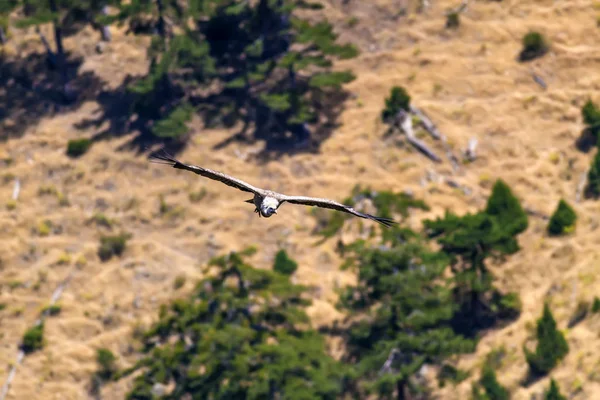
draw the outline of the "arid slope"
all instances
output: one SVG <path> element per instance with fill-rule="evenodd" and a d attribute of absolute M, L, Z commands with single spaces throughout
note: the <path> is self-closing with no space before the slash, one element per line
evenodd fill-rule
<path fill-rule="evenodd" d="M 583 128 L 579 109 L 588 98 L 600 102 L 600 33 L 594 1 L 471 1 L 457 30 L 445 30 L 445 11 L 459 2 L 435 1 L 422 13 L 398 14 L 400 2 L 379 0 L 370 8 L 355 1 L 329 3 L 326 12 L 342 33 L 342 38 L 360 43 L 363 55 L 340 66 L 353 68 L 358 78 L 348 86 L 353 95 L 340 119 L 341 125 L 316 154 L 299 154 L 261 165 L 251 159 L 252 149 L 235 143 L 217 152 L 211 148 L 232 132 L 198 129 L 180 159 L 229 173 L 252 183 L 285 192 L 344 199 L 356 183 L 393 191 L 409 190 L 432 206 L 431 212 L 415 212 L 407 222 L 418 228 L 422 219 L 441 215 L 448 208 L 460 213 L 482 208 L 495 178 L 505 179 L 527 208 L 548 216 L 562 197 L 574 206 L 580 218 L 575 234 L 565 238 L 547 238 L 545 219 L 531 215 L 529 229 L 520 238 L 522 251 L 494 269 L 499 287 L 520 292 L 523 303 L 522 317 L 506 328 L 485 334 L 476 353 L 459 361 L 477 379 L 482 358 L 493 348 L 504 346 L 509 354 L 497 376 L 514 394 L 514 399 L 528 399 L 548 386 L 548 378 L 527 387 L 520 386 L 527 369 L 521 348 L 541 312 L 544 299 L 550 300 L 560 328 L 565 329 L 571 350 L 565 360 L 551 373 L 563 390 L 579 399 L 600 398 L 600 317 L 592 315 L 570 330 L 565 328 L 578 302 L 600 294 L 598 278 L 599 204 L 591 200 L 576 202 L 577 186 L 594 153 L 581 153 L 574 145 Z M 318 285 L 311 314 L 317 325 L 335 319 L 333 287 L 352 281 L 352 274 L 339 272 L 340 259 L 334 251 L 337 237 L 315 246 L 318 238 L 312 234 L 316 222 L 308 208 L 286 204 L 273 219 L 258 219 L 245 194 L 188 173 L 148 163 L 144 155 L 118 149 L 134 135 L 97 142 L 86 155 L 73 161 L 64 154 L 68 139 L 93 136 L 102 127 L 79 130 L 73 124 L 98 114 L 98 105 L 91 100 L 75 110 L 48 117 L 29 127 L 23 136 L 0 144 L 1 169 L 0 196 L 4 199 L 0 213 L 0 301 L 8 306 L 0 312 L 0 364 L 13 364 L 24 331 L 32 325 L 58 283 L 74 271 L 61 300 L 62 312 L 46 321 L 44 349 L 25 358 L 10 389 L 8 399 L 85 399 L 97 347 L 108 347 L 117 354 L 122 367 L 133 361 L 130 336 L 155 318 L 160 304 L 188 292 L 209 257 L 255 244 L 259 249 L 253 265 L 268 268 L 280 246 L 299 262 L 297 281 Z M 378 121 L 383 102 L 393 85 L 405 86 L 416 105 L 431 117 L 459 155 L 472 137 L 479 139 L 478 158 L 454 173 L 440 145 L 424 133 L 419 133 L 445 160 L 437 166 L 403 143 L 400 136 L 384 137 L 385 127 Z M 100 55 L 94 52 L 98 34 L 87 30 L 64 41 L 67 49 L 86 57 L 81 71 L 91 70 L 113 87 L 118 85 L 127 73 L 138 74 L 146 70 L 145 51 L 140 40 L 114 29 L 114 39 Z M 123 256 L 101 263 L 96 254 L 100 235 L 111 231 L 89 220 L 99 211 L 113 221 L 112 233 L 127 231 L 133 235 Z M 532 28 L 547 36 L 552 49 L 545 57 L 523 64 L 517 61 L 523 35 Z M 17 32 L 5 50 L 15 52 L 16 43 L 39 49 L 39 40 L 31 33 Z M 449 386 L 438 392 L 442 399 L 464 398 L 470 391 L 470 380 L 456 387 Z M 122 383 L 103 388 L 104 398 L 121 398 L 126 388 Z M 358 220 L 347 223 L 341 236 L 345 241 L 361 233 Z M 444 175 L 473 190 L 468 196 L 437 179 Z M 15 177 L 23 188 L 14 210 L 9 205 Z M 50 234 L 42 237 L 38 230 L 45 219 L 53 222 Z M 40 193 L 40 188 L 51 186 L 67 198 L 68 204 L 57 195 Z M 178 275 L 187 277 L 185 286 L 177 291 L 172 284 Z M 203 200 L 191 203 L 189 193 L 206 190 Z M 543 78 L 549 87 L 544 91 L 533 79 L 532 72 Z M 159 194 L 172 209 L 161 216 Z M 4 383 L 9 368 L 2 368 L 0 379 Z"/>

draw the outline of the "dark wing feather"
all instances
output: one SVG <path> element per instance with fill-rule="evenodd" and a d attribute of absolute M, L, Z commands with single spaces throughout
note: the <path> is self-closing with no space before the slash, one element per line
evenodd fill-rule
<path fill-rule="evenodd" d="M 262 190 L 251 185 L 241 180 L 232 177 L 223 173 L 198 166 L 185 164 L 176 159 L 165 151 L 161 150 L 160 152 L 150 155 L 149 159 L 151 162 L 170 165 L 174 168 L 186 170 L 190 171 L 213 180 L 219 181 L 231 187 L 236 188 L 245 192 L 262 194 Z"/>
<path fill-rule="evenodd" d="M 285 196 L 281 196 L 281 201 L 296 204 L 320 207 L 345 212 L 366 219 L 375 221 L 387 227 L 390 227 L 397 222 L 392 219 L 379 217 L 369 214 L 359 212 L 349 206 L 328 199 L 316 198 L 301 196 Z"/>

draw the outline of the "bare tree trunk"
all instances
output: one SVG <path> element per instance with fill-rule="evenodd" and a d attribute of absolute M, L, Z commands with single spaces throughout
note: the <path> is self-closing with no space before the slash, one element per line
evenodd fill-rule
<path fill-rule="evenodd" d="M 68 79 L 68 73 L 65 60 L 65 57 L 62 39 L 62 30 L 61 26 L 60 21 L 53 21 L 54 29 L 56 49 L 56 63 L 60 73 L 63 87 L 63 94 L 66 101 L 72 100 L 72 95 L 69 90 Z M 49 0 L 50 10 L 54 13 L 58 13 L 58 9 L 56 4 L 56 0 Z"/>
<path fill-rule="evenodd" d="M 102 40 L 106 42 L 110 42 L 112 37 L 110 29 L 108 25 L 104 25 L 100 27 L 100 28 Z M 102 15 L 108 15 L 108 8 L 107 6 L 103 6 L 101 12 Z"/>
<path fill-rule="evenodd" d="M 39 27 L 40 26 L 36 26 L 36 32 L 40 37 L 40 39 L 46 50 L 47 54 L 47 59 L 50 64 L 54 67 L 57 67 L 57 63 L 56 56 L 52 50 L 47 39 Z"/>
<path fill-rule="evenodd" d="M 6 33 L 5 35 L 4 29 L 1 25 L 0 27 L 0 44 L 5 44 L 7 40 Z"/>

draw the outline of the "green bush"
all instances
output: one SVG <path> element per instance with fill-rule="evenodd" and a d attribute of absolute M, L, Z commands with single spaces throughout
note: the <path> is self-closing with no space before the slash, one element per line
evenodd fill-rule
<path fill-rule="evenodd" d="M 124 251 L 126 247 L 126 242 L 130 239 L 131 235 L 126 233 L 122 233 L 118 235 L 106 236 L 102 236 L 100 239 L 100 246 L 98 250 L 98 255 L 102 261 L 106 261 L 110 259 L 113 255 L 121 256 Z"/>
<path fill-rule="evenodd" d="M 545 375 L 550 371 L 565 357 L 569 350 L 568 344 L 562 332 L 557 329 L 556 324 L 548 304 L 545 304 L 543 314 L 537 323 L 537 338 L 538 342 L 535 352 L 531 352 L 524 347 L 525 356 L 530 368 L 531 373 L 536 376 L 541 376 Z"/>
<path fill-rule="evenodd" d="M 83 138 L 81 139 L 69 140 L 67 147 L 67 155 L 71 157 L 79 157 L 84 154 L 88 151 L 92 143 L 90 139 Z"/>
<path fill-rule="evenodd" d="M 44 308 L 43 312 L 47 312 L 47 314 L 51 316 L 55 316 L 59 314 L 60 313 L 62 309 L 61 305 L 57 304 L 53 304 Z"/>
<path fill-rule="evenodd" d="M 494 185 L 486 206 L 485 213 L 496 218 L 501 227 L 507 231 L 510 235 L 516 235 L 526 230 L 528 226 L 528 217 L 521 205 L 519 200 L 512 192 L 508 184 L 499 178 Z"/>
<path fill-rule="evenodd" d="M 592 161 L 590 169 L 588 173 L 587 184 L 585 190 L 585 197 L 590 198 L 598 199 L 600 196 L 600 151 L 597 151 Z"/>
<path fill-rule="evenodd" d="M 112 378 L 117 370 L 115 364 L 116 358 L 113 353 L 109 350 L 105 348 L 97 349 L 96 358 L 97 363 L 99 367 L 97 372 L 97 376 L 103 380 L 108 380 Z"/>
<path fill-rule="evenodd" d="M 597 137 L 600 130 L 600 109 L 589 99 L 582 108 L 581 112 L 584 122 L 592 134 Z"/>
<path fill-rule="evenodd" d="M 473 400 L 506 400 L 510 399 L 510 392 L 498 382 L 494 369 L 489 364 L 485 364 L 482 369 L 481 377 L 479 381 L 479 385 L 473 385 Z M 479 391 L 483 388 L 484 394 Z"/>
<path fill-rule="evenodd" d="M 531 60 L 535 58 L 540 57 L 547 53 L 549 47 L 544 37 L 541 33 L 533 31 L 528 33 L 524 36 L 522 41 L 523 47 L 520 56 L 520 61 L 526 61 Z"/>
<path fill-rule="evenodd" d="M 554 379 L 551 379 L 550 387 L 549 387 L 548 391 L 545 392 L 544 396 L 544 400 L 568 400 L 565 396 L 560 393 L 558 385 L 555 381 Z"/>
<path fill-rule="evenodd" d="M 44 327 L 43 323 L 42 323 L 27 330 L 23 338 L 21 346 L 22 350 L 26 353 L 30 353 L 42 348 L 43 346 L 43 339 Z"/>
<path fill-rule="evenodd" d="M 571 206 L 565 201 L 562 198 L 559 202 L 557 207 L 550 219 L 547 230 L 550 235 L 561 235 L 569 232 L 573 230 L 577 219 L 577 215 Z"/>
<path fill-rule="evenodd" d="M 401 109 L 408 111 L 409 109 L 411 99 L 409 95 L 406 90 L 402 87 L 395 86 L 391 90 L 390 95 L 391 96 L 385 99 L 385 107 L 381 115 L 383 122 L 389 123 L 397 114 Z"/>
<path fill-rule="evenodd" d="M 592 302 L 592 306 L 591 310 L 593 314 L 594 313 L 600 312 L 600 300 L 598 297 L 594 297 L 593 304 Z"/>
<path fill-rule="evenodd" d="M 288 256 L 285 250 L 281 249 L 277 253 L 274 260 L 274 264 L 273 269 L 278 272 L 287 275 L 292 275 L 296 271 L 298 266 L 296 262 Z"/>
<path fill-rule="evenodd" d="M 446 28 L 451 29 L 455 29 L 459 27 L 460 25 L 460 14 L 457 12 L 451 12 L 447 14 L 446 21 Z"/>

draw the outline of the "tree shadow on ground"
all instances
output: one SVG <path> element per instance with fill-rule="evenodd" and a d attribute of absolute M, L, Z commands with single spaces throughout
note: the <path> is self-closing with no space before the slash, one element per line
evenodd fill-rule
<path fill-rule="evenodd" d="M 312 101 L 319 118 L 319 123 L 309 127 L 300 124 L 296 126 L 286 126 L 284 121 L 270 121 L 265 109 L 249 109 L 241 110 L 231 104 L 247 104 L 240 98 L 232 98 L 231 93 L 224 92 L 188 99 L 205 126 L 204 130 L 216 128 L 233 128 L 242 124 L 241 130 L 215 145 L 213 150 L 221 150 L 236 142 L 250 145 L 260 142 L 265 143 L 264 149 L 251 157 L 261 162 L 277 159 L 285 154 L 289 155 L 310 152 L 314 153 L 318 152 L 322 143 L 329 138 L 339 125 L 338 120 L 348 94 L 342 91 L 321 97 Z M 172 101 L 177 95 L 172 96 L 159 94 L 147 101 L 153 105 L 143 109 L 136 107 L 137 95 L 127 89 L 141 78 L 128 76 L 117 89 L 101 91 L 95 100 L 100 104 L 93 117 L 84 119 L 75 124 L 76 129 L 102 129 L 92 137 L 92 141 L 99 141 L 129 135 L 133 132 L 138 132 L 116 150 L 123 151 L 135 151 L 140 154 L 153 145 L 160 144 L 173 155 L 184 150 L 192 134 L 187 134 L 179 138 L 166 138 L 156 136 L 151 127 L 162 117 L 157 110 L 164 116 L 166 110 L 170 109 Z M 100 128 L 106 124 L 105 129 Z"/>
<path fill-rule="evenodd" d="M 100 107 L 95 111 L 95 115 L 89 118 L 85 118 L 74 124 L 75 128 L 82 130 L 91 129 L 96 129 L 97 133 L 90 139 L 94 142 L 131 135 L 132 132 L 138 132 L 115 150 L 120 151 L 135 151 L 138 156 L 148 148 L 159 143 L 172 154 L 176 154 L 182 151 L 186 146 L 188 140 L 177 140 L 166 138 L 161 138 L 154 135 L 151 129 L 153 122 L 159 117 L 148 113 L 144 114 L 137 113 L 134 108 L 136 95 L 128 90 L 129 86 L 139 79 L 128 75 L 120 86 L 113 90 L 102 90 L 95 99 Z M 105 129 L 100 128 L 107 123 Z"/>
<path fill-rule="evenodd" d="M 580 135 L 576 140 L 575 145 L 578 150 L 582 152 L 587 153 L 593 148 L 597 146 L 598 139 L 590 127 L 583 129 Z"/>
<path fill-rule="evenodd" d="M 91 71 L 78 73 L 84 59 L 70 54 L 65 54 L 67 73 L 70 79 L 69 86 L 70 92 L 75 94 L 75 99 L 66 99 L 59 71 L 51 67 L 47 60 L 46 54 L 33 53 L 25 57 L 15 59 L 0 54 L 0 142 L 13 138 L 21 137 L 29 127 L 37 124 L 42 118 L 76 110 L 85 102 L 94 99 L 105 83 Z"/>

